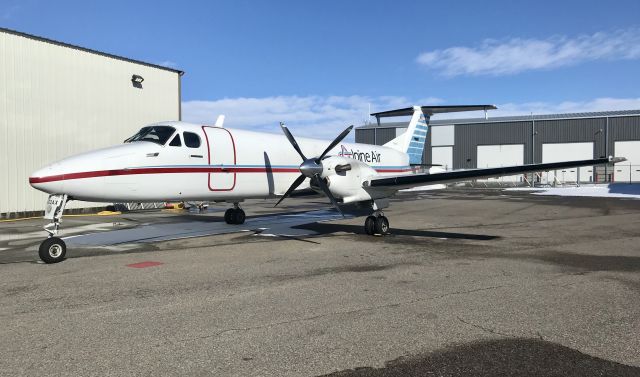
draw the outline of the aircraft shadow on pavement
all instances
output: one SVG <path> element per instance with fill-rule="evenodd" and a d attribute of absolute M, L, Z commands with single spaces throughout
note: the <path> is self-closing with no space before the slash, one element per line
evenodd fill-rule
<path fill-rule="evenodd" d="M 390 228 L 390 235 L 433 238 L 464 239 L 469 240 L 492 240 L 500 238 L 499 236 L 449 232 L 422 230 L 401 229 L 397 228 Z M 310 230 L 315 232 L 319 235 L 340 232 L 345 232 L 357 234 L 365 234 L 364 227 L 359 225 L 339 224 L 324 222 L 316 222 L 292 227 L 298 229 Z"/>
<path fill-rule="evenodd" d="M 609 184 L 609 193 L 625 194 L 632 195 L 636 195 L 640 194 L 640 184 L 620 183 Z"/>
<path fill-rule="evenodd" d="M 325 375 L 325 377 L 376 377 L 399 376 L 446 376 L 450 377 L 463 376 L 487 377 L 502 376 L 621 376 L 640 376 L 640 368 L 626 365 L 591 356 L 561 345 L 537 339 L 514 338 L 476 342 L 443 349 L 427 354 L 401 358 L 387 362 L 383 368 L 371 368 L 367 367 L 345 370 Z"/>
<path fill-rule="evenodd" d="M 512 254 L 496 253 L 486 253 L 482 255 L 486 257 L 505 258 L 515 260 L 528 260 L 541 262 L 556 265 L 564 268 L 566 272 L 579 271 L 586 272 L 599 271 L 640 272 L 640 257 L 632 256 L 608 255 L 597 255 L 578 253 L 573 253 L 553 250 L 551 251 L 543 251 L 531 253 L 516 253 Z"/>

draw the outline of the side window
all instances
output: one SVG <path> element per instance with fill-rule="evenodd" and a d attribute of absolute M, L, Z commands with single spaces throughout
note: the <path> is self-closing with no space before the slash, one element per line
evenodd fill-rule
<path fill-rule="evenodd" d="M 183 133 L 184 141 L 185 145 L 190 148 L 199 148 L 201 144 L 200 138 L 197 134 L 189 132 L 185 132 Z"/>
<path fill-rule="evenodd" d="M 180 135 L 178 132 L 173 139 L 169 144 L 171 146 L 178 147 L 182 146 L 181 139 L 180 140 Z"/>

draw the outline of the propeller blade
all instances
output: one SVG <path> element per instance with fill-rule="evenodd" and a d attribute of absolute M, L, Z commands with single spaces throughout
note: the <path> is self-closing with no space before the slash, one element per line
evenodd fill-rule
<path fill-rule="evenodd" d="M 320 175 L 315 175 L 314 178 L 316 183 L 330 200 L 335 207 L 342 216 L 345 217 L 344 213 L 342 211 L 338 205 L 338 204 L 335 198 L 332 194 L 325 182 L 318 176 Z"/>
<path fill-rule="evenodd" d="M 344 139 L 354 127 L 353 125 L 352 125 L 347 128 L 335 139 L 315 161 L 319 161 L 332 149 Z"/>
<path fill-rule="evenodd" d="M 293 192 L 306 178 L 304 175 L 300 175 L 292 184 L 285 193 L 274 206 L 275 207 L 279 204 Z"/>
<path fill-rule="evenodd" d="M 286 126 L 283 122 L 280 122 L 280 125 L 285 135 L 289 141 L 302 158 L 303 160 L 307 160 L 307 159 L 301 150 L 298 144 L 295 139 Z"/>

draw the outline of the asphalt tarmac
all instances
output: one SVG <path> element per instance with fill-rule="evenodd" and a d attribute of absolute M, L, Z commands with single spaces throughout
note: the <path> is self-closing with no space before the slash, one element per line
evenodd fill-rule
<path fill-rule="evenodd" d="M 248 217 L 245 226 L 230 229 L 222 220 L 223 206 L 202 214 L 158 211 L 99 217 L 67 217 L 63 228 L 69 247 L 66 261 L 52 265 L 39 264 L 36 249 L 43 236 L 42 219 L 0 223 L 0 376 L 70 375 L 309 376 L 640 376 L 640 200 L 552 197 L 496 190 L 451 189 L 400 194 L 385 213 L 391 221 L 391 234 L 384 237 L 364 235 L 363 218 L 338 219 L 322 198 L 291 199 L 275 210 L 272 201 L 250 201 L 243 205 Z"/>

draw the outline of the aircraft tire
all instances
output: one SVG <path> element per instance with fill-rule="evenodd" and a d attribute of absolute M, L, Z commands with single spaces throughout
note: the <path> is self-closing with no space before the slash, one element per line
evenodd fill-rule
<path fill-rule="evenodd" d="M 50 237 L 45 240 L 40 244 L 39 251 L 39 256 L 42 261 L 48 264 L 56 263 L 60 262 L 65 259 L 66 251 L 66 246 L 65 242 L 61 239 L 56 237 Z"/>
<path fill-rule="evenodd" d="M 389 228 L 389 223 L 388 219 L 384 216 L 380 216 L 376 218 L 375 223 L 375 233 L 383 235 L 388 234 Z"/>
<path fill-rule="evenodd" d="M 372 216 L 368 216 L 365 221 L 364 227 L 365 229 L 366 234 L 370 235 L 374 235 L 376 230 L 376 217 Z"/>
<path fill-rule="evenodd" d="M 225 222 L 228 224 L 234 224 L 235 210 L 236 209 L 230 208 L 226 210 L 224 216 Z"/>
<path fill-rule="evenodd" d="M 245 221 L 246 216 L 244 211 L 240 208 L 238 208 L 235 212 L 233 216 L 234 224 L 240 225 L 238 224 L 243 224 Z"/>

